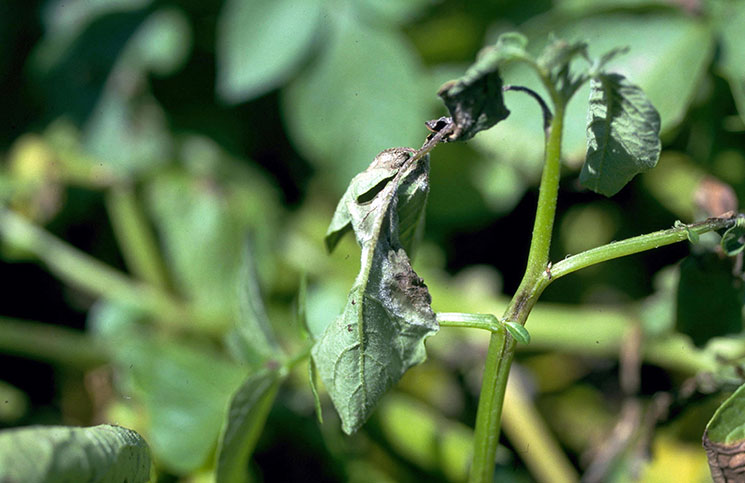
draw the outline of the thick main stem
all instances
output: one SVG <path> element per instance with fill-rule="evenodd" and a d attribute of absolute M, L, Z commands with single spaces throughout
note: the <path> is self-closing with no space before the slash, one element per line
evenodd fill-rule
<path fill-rule="evenodd" d="M 527 267 L 522 282 L 504 314 L 504 320 L 524 324 L 542 289 L 540 281 L 547 266 L 556 206 L 560 173 L 560 158 L 564 111 L 562 102 L 556 102 L 554 118 L 546 133 L 545 162 L 540 187 L 538 203 Z M 472 483 L 481 482 L 491 482 L 493 478 L 496 451 L 498 444 L 502 409 L 509 372 L 514 355 L 516 342 L 509 333 L 504 335 L 494 333 L 491 337 L 486 359 L 475 429 L 473 462 L 471 467 L 469 479 Z"/>

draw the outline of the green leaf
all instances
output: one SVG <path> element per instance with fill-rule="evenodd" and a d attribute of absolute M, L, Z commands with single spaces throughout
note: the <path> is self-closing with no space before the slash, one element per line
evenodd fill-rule
<path fill-rule="evenodd" d="M 725 483 L 731 481 L 737 481 L 741 479 L 743 470 L 742 463 L 745 452 L 745 385 L 742 385 L 718 408 L 707 425 L 703 437 L 703 445 L 706 451 L 712 477 L 716 483 Z"/>
<path fill-rule="evenodd" d="M 243 251 L 242 264 L 239 276 L 238 287 L 239 310 L 235 330 L 249 350 L 245 351 L 245 361 L 251 363 L 261 362 L 271 359 L 278 359 L 282 357 L 283 353 L 275 335 L 263 302 L 251 244 L 247 242 Z M 257 361 L 255 354 L 259 356 Z"/>
<path fill-rule="evenodd" d="M 530 41 L 530 46 L 542 47 L 551 31 L 569 42 L 584 41 L 588 42 L 590 58 L 598 58 L 610 50 L 622 46 L 629 46 L 629 54 L 609 61 L 605 70 L 622 73 L 643 89 L 660 114 L 662 132 L 670 132 L 682 121 L 707 72 L 715 46 L 710 23 L 704 16 L 687 15 L 669 8 L 650 10 L 634 15 L 618 10 L 581 18 L 573 17 L 545 16 L 522 26 Z M 537 184 L 541 176 L 545 134 L 541 128 L 541 112 L 534 100 L 523 94 L 507 92 L 504 97 L 511 111 L 509 122 L 501 122 L 485 135 L 475 137 L 469 145 L 481 151 L 495 165 L 504 167 L 500 169 L 493 167 L 488 177 L 482 176 L 479 188 L 488 200 L 498 195 L 494 187 L 498 186 L 503 172 L 516 172 L 518 180 L 509 186 Z M 571 168 L 578 168 L 584 160 L 587 148 L 587 100 L 591 90 L 588 82 L 579 89 L 566 109 L 562 147 L 562 159 Z M 500 70 L 506 83 L 525 86 L 545 95 L 544 90 L 534 71 L 522 63 L 511 63 Z M 522 188 L 511 198 L 519 201 Z"/>
<path fill-rule="evenodd" d="M 319 0 L 227 0 L 219 13 L 216 50 L 217 64 L 217 93 L 223 99 L 231 103 L 237 103 L 253 98 L 279 86 L 291 76 L 309 52 L 309 48 L 318 32 L 323 6 Z"/>
<path fill-rule="evenodd" d="M 96 335 L 109 348 L 117 373 L 117 389 L 126 397 L 125 401 L 132 399 L 140 410 L 144 410 L 147 427 L 143 428 L 155 459 L 175 474 L 187 474 L 204 465 L 213 453 L 231 396 L 245 379 L 246 370 L 215 352 L 213 342 L 180 341 L 172 335 L 166 336 L 149 331 L 142 323 L 140 314 L 121 305 L 100 302 L 91 313 L 88 324 Z"/>
<path fill-rule="evenodd" d="M 213 324 L 212 329 L 227 329 L 231 327 L 239 307 L 239 293 L 237 288 L 240 279 L 246 233 L 251 232 L 253 257 L 259 261 L 258 271 L 272 261 L 272 257 L 266 256 L 271 248 L 271 221 L 278 216 L 274 195 L 258 173 L 243 169 L 227 170 L 233 166 L 225 163 L 220 154 L 214 152 L 216 164 L 208 169 L 211 174 L 191 173 L 181 170 L 173 170 L 160 173 L 145 185 L 146 202 L 163 247 L 164 257 L 171 272 L 172 279 L 179 294 L 193 304 L 198 316 Z M 211 151 L 200 149 L 202 163 L 208 163 L 205 154 Z"/>
<path fill-rule="evenodd" d="M 340 190 L 347 186 L 350 179 L 363 170 L 373 156 L 390 145 L 420 145 L 426 133 L 423 122 L 430 117 L 434 102 L 430 90 L 431 80 L 421 66 L 418 55 L 405 37 L 393 30 L 380 28 L 366 24 L 364 18 L 347 8 L 336 9 L 328 15 L 330 29 L 327 47 L 315 62 L 283 91 L 282 106 L 289 133 L 298 148 L 322 171 L 333 178 Z"/>
<path fill-rule="evenodd" d="M 575 56 L 580 55 L 587 57 L 587 42 L 581 41 L 570 42 L 561 38 L 556 38 L 548 44 L 536 60 L 537 64 L 547 71 L 551 72 L 557 69 L 562 70 L 568 67 L 569 63 Z"/>
<path fill-rule="evenodd" d="M 609 196 L 614 195 L 637 174 L 655 166 L 659 158 L 661 147 L 659 136 L 660 128 L 659 114 L 640 88 L 630 83 L 621 74 L 603 74 L 591 80 L 587 133 L 587 156 L 580 175 L 580 183 L 596 192 Z"/>
<path fill-rule="evenodd" d="M 505 106 L 502 91 L 502 79 L 499 73 L 499 67 L 506 62 L 526 58 L 525 47 L 527 39 L 519 33 L 508 33 L 500 36 L 496 44 L 483 50 L 476 61 L 461 78 L 445 83 L 440 89 L 438 93 L 448 109 L 456 127 L 448 140 L 468 140 L 480 131 L 488 129 L 509 116 L 510 112 Z"/>
<path fill-rule="evenodd" d="M 745 23 L 745 3 L 741 2 L 729 1 L 731 2 L 719 2 L 717 6 L 721 7 L 716 24 L 721 42 L 721 53 L 718 57 L 718 68 L 728 81 L 739 112 L 741 117 L 745 120 L 745 57 L 743 53 L 745 49 L 745 39 L 742 33 L 742 27 Z"/>
<path fill-rule="evenodd" d="M 218 448 L 218 458 L 216 472 L 216 483 L 245 482 L 249 480 L 247 472 L 248 464 L 259 437 L 263 429 L 281 383 L 283 379 L 277 371 L 263 370 L 249 376 L 233 396 L 230 405 L 223 427 Z"/>
<path fill-rule="evenodd" d="M 695 345 L 701 347 L 711 338 L 741 332 L 743 328 L 742 309 L 742 291 L 732 273 L 732 265 L 730 259 L 720 259 L 714 252 L 701 255 L 691 255 L 681 263 L 677 299 L 676 330 L 689 335 Z"/>
<path fill-rule="evenodd" d="M 148 446 L 144 439 L 134 431 L 118 426 L 100 425 L 86 428 L 55 426 L 34 426 L 0 431 L 0 481 L 7 482 L 42 483 L 56 481 L 149 482 L 151 461 Z"/>
<path fill-rule="evenodd" d="M 394 23 L 403 23 L 430 7 L 432 3 L 431 0 L 358 0 L 354 2 L 354 6 L 360 9 L 361 15 L 367 16 L 371 14 L 387 22 Z"/>
<path fill-rule="evenodd" d="M 735 225 L 728 229 L 721 238 L 721 247 L 728 256 L 734 256 L 742 252 L 745 247 L 745 243 L 744 239 L 745 235 L 745 218 L 741 217 L 738 217 Z"/>
<path fill-rule="evenodd" d="M 353 213 L 357 206 L 367 203 L 378 195 L 397 174 L 399 167 L 416 151 L 410 148 L 390 148 L 379 153 L 367 169 L 353 178 L 338 204 L 325 238 L 327 250 L 331 252 L 345 233 L 353 228 Z M 411 256 L 423 233 L 426 202 L 429 191 L 429 159 L 427 156 L 422 162 L 423 169 L 419 176 L 411 178 L 410 182 L 402 183 L 398 190 L 398 204 L 399 230 L 398 237 L 402 247 Z"/>
<path fill-rule="evenodd" d="M 413 270 L 399 239 L 398 203 L 401 188 L 413 183 L 425 186 L 428 172 L 428 159 L 421 159 L 417 162 L 407 162 L 410 158 L 410 150 L 384 151 L 372 164 L 383 164 L 392 170 L 398 169 L 396 177 L 387 183 L 372 199 L 347 205 L 352 227 L 362 250 L 360 271 L 350 292 L 343 313 L 328 327 L 312 349 L 312 355 L 319 373 L 342 420 L 342 429 L 349 434 L 355 432 L 367 419 L 384 393 L 397 382 L 407 369 L 425 359 L 424 340 L 439 329 L 430 305 L 431 299 L 426 286 Z"/>

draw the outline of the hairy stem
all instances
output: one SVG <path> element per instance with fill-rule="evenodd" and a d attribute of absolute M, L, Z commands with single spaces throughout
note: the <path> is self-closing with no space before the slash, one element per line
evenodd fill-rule
<path fill-rule="evenodd" d="M 555 102 L 555 116 L 546 132 L 545 163 L 541 180 L 538 203 L 527 267 L 523 280 L 505 312 L 503 320 L 524 324 L 542 289 L 540 282 L 547 266 L 556 207 L 560 174 L 560 159 L 564 112 L 563 103 Z M 499 438 L 502 408 L 511 364 L 514 357 L 516 341 L 509 335 L 492 334 L 487 354 L 477 415 L 474 439 L 474 455 L 469 478 L 471 482 L 491 482 L 493 478 L 496 451 Z"/>

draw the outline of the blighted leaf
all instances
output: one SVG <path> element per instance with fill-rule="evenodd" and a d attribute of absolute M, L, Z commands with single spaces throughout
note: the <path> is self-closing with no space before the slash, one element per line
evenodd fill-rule
<path fill-rule="evenodd" d="M 527 42 L 525 37 L 516 33 L 502 34 L 494 47 L 488 47 L 481 52 L 477 60 L 460 79 L 450 81 L 442 86 L 438 93 L 448 109 L 455 124 L 455 131 L 449 136 L 449 140 L 468 140 L 480 131 L 488 129 L 508 117 L 510 111 L 505 107 L 502 92 L 502 81 L 498 69 L 502 63 L 527 57 L 524 48 Z"/>
<path fill-rule="evenodd" d="M 703 255 L 691 255 L 681 262 L 677 301 L 676 330 L 690 336 L 694 344 L 700 347 L 713 337 L 742 332 L 743 327 L 742 316 L 742 288 L 739 281 L 732 274 L 731 260 L 719 258 L 716 254 L 708 253 Z"/>
<path fill-rule="evenodd" d="M 640 88 L 630 83 L 621 74 L 603 74 L 591 80 L 587 132 L 587 156 L 580 175 L 580 182 L 591 190 L 609 196 L 614 195 L 637 174 L 653 168 L 658 161 L 661 147 L 659 136 L 660 128 L 660 117 L 656 110 Z"/>
<path fill-rule="evenodd" d="M 327 327 L 322 337 L 313 347 L 312 356 L 319 373 L 342 420 L 342 428 L 347 433 L 353 433 L 365 422 L 384 393 L 397 382 L 407 369 L 425 359 L 424 340 L 439 329 L 430 305 L 431 300 L 426 286 L 413 270 L 408 257 L 399 240 L 399 203 L 405 203 L 406 197 L 400 197 L 401 189 L 427 176 L 428 164 L 427 158 L 405 164 L 411 154 L 407 149 L 382 152 L 373 164 L 378 163 L 400 171 L 373 198 L 362 203 L 353 201 L 346 205 L 356 237 L 362 249 L 360 271 L 350 292 L 343 313 Z"/>
<path fill-rule="evenodd" d="M 88 481 L 117 482 L 125 481 L 136 483 L 149 481 L 151 461 L 148 445 L 142 437 L 134 431 L 122 427 L 110 425 L 101 425 L 92 427 L 34 426 L 16 429 L 10 429 L 0 432 L 0 481 L 7 482 L 41 483 L 55 481 Z"/>
<path fill-rule="evenodd" d="M 353 212 L 357 207 L 368 203 L 381 193 L 395 176 L 401 166 L 415 151 L 409 148 L 391 148 L 379 153 L 367 169 L 353 178 L 338 205 L 327 232 L 325 240 L 327 249 L 331 252 L 343 235 L 353 228 Z M 429 189 L 429 161 L 427 157 L 421 161 L 421 168 L 416 176 L 407 177 L 398 187 L 398 204 L 399 230 L 398 237 L 402 247 L 411 255 L 422 234 L 424 223 L 425 207 Z"/>
<path fill-rule="evenodd" d="M 721 242 L 721 247 L 727 255 L 732 256 L 739 254 L 745 249 L 745 218 L 739 217 L 736 222 L 736 224 L 727 230 L 722 237 Z"/>
<path fill-rule="evenodd" d="M 283 379 L 277 371 L 267 369 L 250 375 L 233 395 L 220 438 L 216 474 L 216 483 L 245 482 L 249 480 L 247 472 L 248 463 L 260 435 L 264 427 L 267 417 L 275 399 L 279 386 Z"/>
<path fill-rule="evenodd" d="M 741 481 L 745 471 L 745 417 L 745 385 L 742 385 L 719 407 L 707 425 L 703 438 L 703 445 L 706 451 L 712 478 L 717 483 L 723 483 Z"/>

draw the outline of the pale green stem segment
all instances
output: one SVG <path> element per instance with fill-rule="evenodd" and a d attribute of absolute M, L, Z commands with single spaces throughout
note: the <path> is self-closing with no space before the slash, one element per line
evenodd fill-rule
<path fill-rule="evenodd" d="M 157 243 L 134 190 L 130 185 L 118 184 L 107 191 L 105 200 L 110 219 L 128 269 L 138 278 L 156 287 L 164 289 L 168 286 L 166 271 Z"/>
<path fill-rule="evenodd" d="M 165 326 L 177 329 L 190 329 L 202 331 L 209 331 L 211 327 L 220 327 L 208 320 L 197 319 L 191 310 L 169 294 L 153 286 L 133 280 L 127 276 L 68 244 L 21 216 L 8 209 L 0 208 L 0 238 L 13 247 L 29 253 L 43 262 L 50 271 L 65 281 L 82 289 L 91 294 L 139 308 Z"/>
<path fill-rule="evenodd" d="M 37 360 L 41 360 L 81 370 L 88 370 L 107 363 L 109 358 L 106 350 L 98 341 L 82 332 L 36 321 L 21 320 L 7 317 L 0 317 L 0 353 L 10 353 Z"/>
<path fill-rule="evenodd" d="M 444 327 L 467 328 L 473 328 L 486 330 L 495 333 L 500 333 L 504 334 L 505 328 L 494 315 L 488 314 L 456 313 L 443 312 L 436 314 L 436 319 L 440 326 Z"/>
<path fill-rule="evenodd" d="M 503 417 L 503 427 L 506 434 L 535 479 L 542 483 L 569 483 L 578 481 L 579 477 L 574 467 L 565 454 L 533 402 L 530 392 L 521 374 L 512 374 L 509 380 Z"/>

